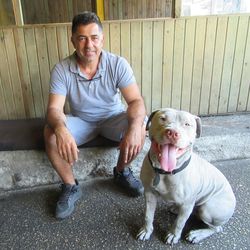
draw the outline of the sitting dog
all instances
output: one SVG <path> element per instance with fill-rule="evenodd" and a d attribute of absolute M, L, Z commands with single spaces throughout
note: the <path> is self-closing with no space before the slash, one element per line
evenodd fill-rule
<path fill-rule="evenodd" d="M 187 112 L 171 109 L 163 109 L 154 112 L 150 115 L 147 126 L 151 143 L 150 149 L 144 160 L 140 176 L 144 186 L 144 191 L 146 203 L 145 216 L 145 223 L 137 235 L 137 239 L 144 240 L 148 240 L 153 230 L 153 225 L 154 213 L 156 208 L 157 196 L 160 196 L 175 208 L 175 212 L 178 214 L 175 223 L 166 236 L 165 243 L 172 245 L 177 243 L 179 240 L 186 222 L 193 211 L 208 227 L 203 229 L 193 230 L 187 234 L 186 239 L 192 243 L 197 243 L 215 233 L 222 231 L 222 226 L 230 219 L 234 212 L 236 201 L 234 194 L 230 185 L 226 178 L 216 167 L 192 152 L 194 142 L 196 137 L 200 137 L 201 131 L 201 122 L 200 118 Z"/>

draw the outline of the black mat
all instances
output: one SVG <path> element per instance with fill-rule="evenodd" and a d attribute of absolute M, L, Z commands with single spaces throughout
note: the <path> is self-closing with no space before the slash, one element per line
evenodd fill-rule
<path fill-rule="evenodd" d="M 41 118 L 35 118 L 33 119 L 11 120 L 0 120 L 0 151 L 24 150 L 44 150 L 44 146 L 43 131 L 45 123 L 45 120 Z M 91 141 L 90 141 L 80 147 L 96 147 L 100 146 L 109 147 L 117 147 L 118 143 L 105 138 L 100 136 L 98 137 Z"/>

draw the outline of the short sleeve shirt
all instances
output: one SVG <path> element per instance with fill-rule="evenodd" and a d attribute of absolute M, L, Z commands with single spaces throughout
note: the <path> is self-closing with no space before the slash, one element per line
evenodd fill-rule
<path fill-rule="evenodd" d="M 77 116 L 86 121 L 94 122 L 103 120 L 113 115 L 119 114 L 125 110 L 125 108 L 121 100 L 120 89 L 124 88 L 131 84 L 136 82 L 132 69 L 126 59 L 124 58 L 102 50 L 100 62 L 95 76 L 91 80 L 87 79 L 81 71 L 76 61 L 76 57 L 75 53 L 66 58 L 54 66 L 51 73 L 50 84 L 50 93 L 64 96 L 68 98 L 71 113 L 73 116 Z"/>

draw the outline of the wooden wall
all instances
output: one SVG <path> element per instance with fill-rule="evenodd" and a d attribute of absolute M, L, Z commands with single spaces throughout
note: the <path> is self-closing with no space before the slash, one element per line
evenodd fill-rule
<path fill-rule="evenodd" d="M 131 19 L 148 18 L 167 17 L 171 17 L 172 15 L 172 4 L 173 0 L 136 0 L 138 1 L 130 0 L 104 0 L 104 12 L 105 20 L 114 20 Z"/>
<path fill-rule="evenodd" d="M 31 0 L 21 0 L 24 20 L 24 24 L 30 24 L 53 23 L 60 23 L 71 22 L 73 16 L 83 11 L 95 11 L 94 0 Z"/>
<path fill-rule="evenodd" d="M 236 15 L 232 16 L 224 16 L 194 17 L 174 19 L 137 20 L 109 22 L 104 22 L 105 44 L 105 49 L 124 56 L 131 63 L 147 107 L 148 112 L 161 107 L 172 107 L 191 111 L 195 114 L 203 115 L 250 111 L 249 89 L 250 81 L 250 28 L 249 23 L 250 15 Z M 54 64 L 71 53 L 73 49 L 70 40 L 70 24 L 60 24 L 56 25 L 36 25 L 20 27 L 0 27 L 0 119 L 8 119 L 38 117 L 44 117 L 46 108 L 49 88 L 49 73 Z"/>

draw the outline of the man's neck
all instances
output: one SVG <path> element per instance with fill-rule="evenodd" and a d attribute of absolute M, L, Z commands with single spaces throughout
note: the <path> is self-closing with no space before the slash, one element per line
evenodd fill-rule
<path fill-rule="evenodd" d="M 93 78 L 97 71 L 100 59 L 100 57 L 98 61 L 84 61 L 80 60 L 77 56 L 77 63 L 79 66 L 81 72 L 89 79 Z"/>

